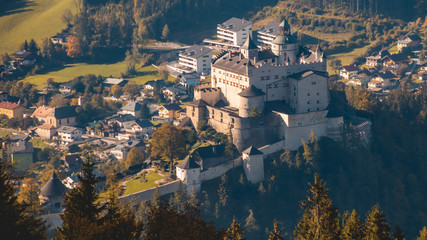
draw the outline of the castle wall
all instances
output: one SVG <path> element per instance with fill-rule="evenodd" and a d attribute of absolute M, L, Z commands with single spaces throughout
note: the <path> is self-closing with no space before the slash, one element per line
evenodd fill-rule
<path fill-rule="evenodd" d="M 342 128 L 344 121 L 344 120 L 342 116 L 338 116 L 340 117 L 326 118 L 326 124 L 327 136 L 335 141 L 340 141 L 342 138 L 341 134 L 342 132 Z"/>
<path fill-rule="evenodd" d="M 258 149 L 265 154 L 263 155 L 266 156 L 274 153 L 279 151 L 285 147 L 286 141 L 285 139 L 284 139 L 269 145 L 264 146 Z"/>
<path fill-rule="evenodd" d="M 201 99 L 205 101 L 207 103 L 211 105 L 213 105 L 223 98 L 221 98 L 221 90 L 217 88 L 213 88 L 209 87 L 210 88 L 196 88 L 194 91 L 194 100 L 198 100 Z"/>
<path fill-rule="evenodd" d="M 227 163 L 214 167 L 210 168 L 207 170 L 200 173 L 200 182 L 203 182 L 209 180 L 214 179 L 221 176 L 227 172 L 228 171 L 236 167 L 241 166 L 242 166 L 242 158 L 240 157 L 237 158 Z"/>

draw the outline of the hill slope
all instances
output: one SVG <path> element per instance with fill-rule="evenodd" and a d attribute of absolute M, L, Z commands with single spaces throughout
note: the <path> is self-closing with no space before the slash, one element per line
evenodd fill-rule
<path fill-rule="evenodd" d="M 62 30 L 67 25 L 62 22 L 61 17 L 65 9 L 69 9 L 74 12 L 74 0 L 34 0 L 32 1 L 27 1 L 24 7 L 19 7 L 19 6 L 9 13 L 3 13 L 0 17 L 0 53 L 8 52 L 10 53 L 16 51 L 21 43 L 26 39 L 29 40 L 32 38 L 39 42 L 45 37 L 49 37 Z"/>

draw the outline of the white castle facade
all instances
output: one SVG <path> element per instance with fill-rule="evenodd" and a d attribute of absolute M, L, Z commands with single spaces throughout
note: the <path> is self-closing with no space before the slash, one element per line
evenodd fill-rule
<path fill-rule="evenodd" d="M 271 47 L 265 48 L 258 48 L 249 36 L 239 53 L 224 52 L 216 57 L 212 62 L 211 73 L 211 85 L 199 85 L 195 90 L 193 102 L 187 104 L 187 116 L 191 118 L 193 125 L 197 127 L 199 121 L 206 121 L 219 132 L 227 134 L 232 133 L 233 141 L 239 151 L 243 153 L 240 166 L 244 167 L 248 180 L 255 182 L 263 180 L 263 155 L 251 149 L 268 149 L 264 146 L 271 146 L 277 151 L 284 147 L 296 151 L 302 144 L 302 139 L 308 140 L 313 130 L 318 138 L 327 136 L 339 140 L 343 121 L 342 116 L 332 116 L 328 111 L 329 99 L 327 65 L 325 54 L 319 46 L 313 51 L 301 46 L 296 38 L 291 32 L 291 26 L 284 20 L 280 25 L 281 32 L 272 42 Z M 190 178 L 198 184 L 207 179 L 202 172 Z M 183 169 L 177 167 L 179 178 L 187 179 Z"/>

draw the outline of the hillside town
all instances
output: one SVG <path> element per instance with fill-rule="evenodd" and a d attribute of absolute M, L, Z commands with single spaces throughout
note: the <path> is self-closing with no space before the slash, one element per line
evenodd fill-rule
<path fill-rule="evenodd" d="M 188 196 L 207 194 L 211 182 L 225 184 L 227 173 L 241 171 L 238 184 L 249 183 L 253 191 L 262 194 L 273 189 L 274 169 L 279 162 L 306 174 L 316 172 L 320 164 L 311 159 L 328 156 L 329 152 L 319 150 L 319 140 L 328 139 L 320 146 L 332 148 L 333 144 L 355 152 L 379 141 L 372 129 L 376 118 L 368 114 L 360 114 L 361 109 L 373 115 L 379 108 L 350 108 L 338 102 L 341 96 L 336 91 L 365 91 L 379 102 L 387 101 L 394 90 L 403 89 L 414 96 L 422 95 L 427 82 L 427 64 L 422 36 L 411 32 L 395 39 L 386 48 L 378 49 L 349 65 L 344 65 L 336 58 L 331 58 L 320 44 L 305 43 L 299 30 L 285 17 L 264 22 L 259 26 L 243 18 L 233 17 L 217 24 L 215 34 L 191 45 L 166 42 L 167 49 L 150 47 L 147 55 L 138 53 L 139 44 L 134 44 L 126 54 L 126 72 L 107 77 L 89 74 L 64 81 L 56 81 L 55 77 L 43 79 L 39 89 L 26 80 L 33 74 L 57 67 L 71 66 L 76 63 L 63 60 L 77 34 L 71 23 L 61 31 L 47 39 L 56 53 L 49 57 L 32 42 L 4 59 L 4 64 L 0 66 L 0 77 L 9 91 L 0 91 L 0 128 L 2 161 L 11 163 L 19 179 L 14 180 L 14 188 L 18 193 L 31 186 L 39 186 L 35 202 L 40 207 L 42 219 L 48 223 L 48 236 L 55 236 L 55 227 L 61 227 L 67 194 L 78 186 L 88 158 L 93 164 L 93 173 L 102 183 L 96 188 L 100 197 L 99 204 L 108 201 L 113 179 L 121 187 L 116 198 L 121 202 L 132 201 L 133 207 L 156 198 L 176 197 L 179 190 Z M 134 58 L 144 59 L 148 54 L 151 60 L 145 66 L 152 67 L 155 77 L 141 82 L 132 80 L 138 73 L 139 63 L 132 62 Z M 220 212 L 221 207 L 218 203 L 214 210 Z M 164 27 L 162 37 L 169 30 Z M 28 201 L 20 197 L 20 202 Z"/>

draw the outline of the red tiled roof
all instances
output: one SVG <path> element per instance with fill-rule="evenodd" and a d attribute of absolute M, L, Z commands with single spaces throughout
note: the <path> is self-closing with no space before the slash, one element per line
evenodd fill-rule
<path fill-rule="evenodd" d="M 14 109 L 21 106 L 20 104 L 9 102 L 3 101 L 5 102 L 0 102 L 0 108 L 7 109 Z"/>

